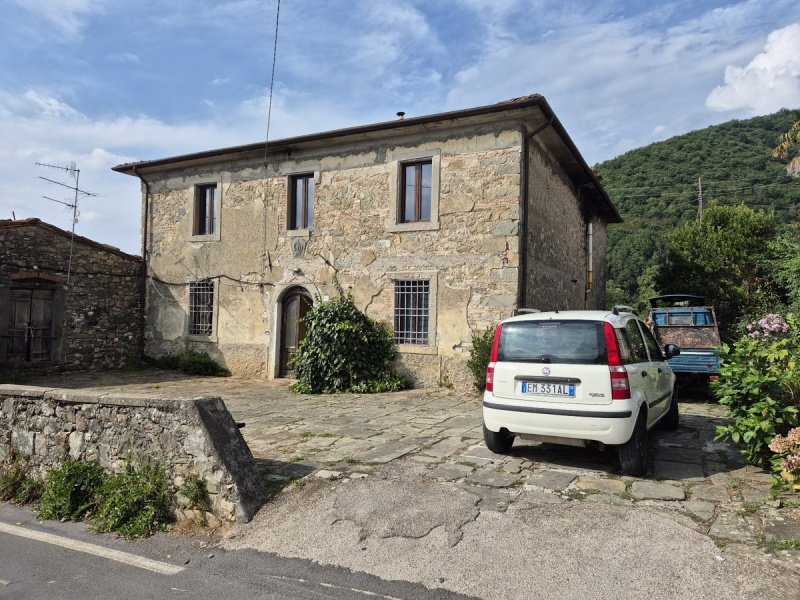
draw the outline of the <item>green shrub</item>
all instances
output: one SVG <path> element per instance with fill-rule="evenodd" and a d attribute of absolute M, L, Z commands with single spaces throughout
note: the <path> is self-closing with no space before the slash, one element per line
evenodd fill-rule
<path fill-rule="evenodd" d="M 96 529 L 101 532 L 115 531 L 124 538 L 146 537 L 163 528 L 172 519 L 171 498 L 167 473 L 163 467 L 149 460 L 144 460 L 137 467 L 130 458 L 121 473 L 107 476 L 100 490 L 101 502 L 95 518 Z"/>
<path fill-rule="evenodd" d="M 16 504 L 26 504 L 37 501 L 42 493 L 43 483 L 31 475 L 29 462 L 24 459 L 15 457 L 10 463 L 0 466 L 0 501 L 9 501 Z"/>
<path fill-rule="evenodd" d="M 83 462 L 65 459 L 59 468 L 50 471 L 46 479 L 44 489 L 38 508 L 38 517 L 44 519 L 58 519 L 74 521 L 79 520 L 96 508 L 98 501 L 98 492 L 105 476 L 98 462 Z"/>
<path fill-rule="evenodd" d="M 472 339 L 472 347 L 467 365 L 472 374 L 474 387 L 481 392 L 485 392 L 485 384 L 487 367 L 490 361 L 492 347 L 495 333 L 495 329 L 488 329 L 481 333 L 473 334 Z"/>
<path fill-rule="evenodd" d="M 391 365 L 398 354 L 389 329 L 385 324 L 369 318 L 356 307 L 352 296 L 348 295 L 329 301 L 316 303 L 304 318 L 306 333 L 294 356 L 293 365 L 298 382 L 292 389 L 298 393 L 370 392 L 393 391 L 409 387 L 409 381 L 394 373 Z"/>
<path fill-rule="evenodd" d="M 776 315 L 768 316 L 747 326 L 748 334 L 739 339 L 734 348 L 724 345 L 721 352 L 722 362 L 720 373 L 721 379 L 712 386 L 719 402 L 727 407 L 732 424 L 717 427 L 716 439 L 732 439 L 739 447 L 740 451 L 749 463 L 762 467 L 780 471 L 780 462 L 768 447 L 777 434 L 785 434 L 798 423 L 798 406 L 800 402 L 800 322 L 790 314 L 785 320 Z"/>
<path fill-rule="evenodd" d="M 230 376 L 230 371 L 218 363 L 206 352 L 200 352 L 188 350 L 178 355 L 168 355 L 157 358 L 147 358 L 146 362 L 158 368 L 166 370 L 175 370 L 190 374 L 214 376 Z"/>

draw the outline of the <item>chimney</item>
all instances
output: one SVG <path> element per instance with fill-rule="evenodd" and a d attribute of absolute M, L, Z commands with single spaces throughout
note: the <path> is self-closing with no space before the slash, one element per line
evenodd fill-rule
<path fill-rule="evenodd" d="M 398 120 L 403 120 L 405 115 L 405 113 L 404 111 L 400 111 L 396 113 Z"/>

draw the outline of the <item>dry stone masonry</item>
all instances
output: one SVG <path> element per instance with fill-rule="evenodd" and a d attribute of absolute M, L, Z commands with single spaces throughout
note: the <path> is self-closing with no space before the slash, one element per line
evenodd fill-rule
<path fill-rule="evenodd" d="M 232 417 L 220 397 L 160 398 L 142 394 L 93 394 L 88 390 L 64 390 L 2 384 L 0 388 L 0 463 L 11 460 L 13 455 L 29 457 L 34 470 L 41 475 L 58 466 L 66 455 L 75 460 L 97 460 L 106 471 L 119 470 L 129 457 L 149 457 L 166 468 L 173 486 L 179 491 L 189 474 L 195 474 L 205 482 L 210 496 L 212 513 L 220 520 L 249 521 L 260 506 L 261 494 L 260 482 L 252 455 Z"/>
<path fill-rule="evenodd" d="M 70 233 L 36 219 L 0 221 L 0 365 L 7 367 L 82 369 L 120 368 L 133 363 L 138 358 L 141 345 L 141 258 L 76 235 L 70 268 Z M 36 329 L 37 321 L 45 323 L 47 330 L 40 333 L 49 339 L 34 349 L 34 356 L 26 356 L 24 328 L 30 321 Z M 16 353 L 9 345 L 9 335 L 15 326 L 19 332 Z M 25 294 L 32 290 L 38 295 L 32 300 Z M 35 351 L 44 349 L 48 351 L 37 356 Z"/>

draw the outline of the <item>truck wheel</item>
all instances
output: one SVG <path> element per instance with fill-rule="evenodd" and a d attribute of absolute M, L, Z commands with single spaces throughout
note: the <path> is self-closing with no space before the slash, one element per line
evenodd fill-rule
<path fill-rule="evenodd" d="M 678 397 L 677 390 L 673 388 L 673 392 L 670 401 L 670 405 L 667 412 L 660 422 L 662 429 L 669 431 L 674 431 L 678 429 L 679 425 L 679 418 Z"/>
<path fill-rule="evenodd" d="M 638 418 L 630 439 L 625 443 L 618 447 L 618 452 L 622 475 L 638 476 L 643 475 L 647 470 L 648 448 L 647 440 L 648 436 L 646 422 L 646 417 L 644 410 L 640 410 Z"/>
<path fill-rule="evenodd" d="M 484 440 L 488 449 L 494 453 L 500 454 L 508 452 L 512 447 L 514 440 L 514 436 L 502 430 L 499 432 L 494 432 L 488 429 L 484 423 L 483 430 Z"/>

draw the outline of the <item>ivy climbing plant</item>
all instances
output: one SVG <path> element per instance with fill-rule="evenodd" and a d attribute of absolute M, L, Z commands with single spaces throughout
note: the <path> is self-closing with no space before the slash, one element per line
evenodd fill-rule
<path fill-rule="evenodd" d="M 306 333 L 293 358 L 294 371 L 298 380 L 291 389 L 300 393 L 326 393 L 345 392 L 368 393 L 402 390 L 410 386 L 410 381 L 394 372 L 393 364 L 398 352 L 392 341 L 391 332 L 386 324 L 369 318 L 356 307 L 352 296 L 348 294 L 329 301 L 318 301 L 304 318 Z"/>

